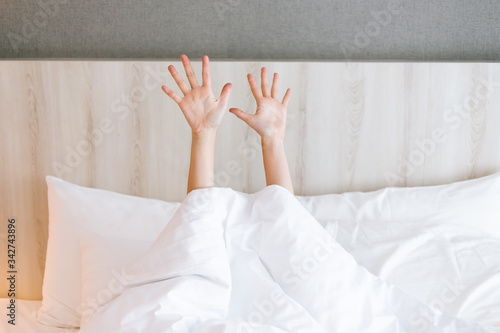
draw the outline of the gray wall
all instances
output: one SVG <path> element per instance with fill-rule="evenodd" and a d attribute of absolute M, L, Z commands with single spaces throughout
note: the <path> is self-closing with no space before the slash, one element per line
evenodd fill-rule
<path fill-rule="evenodd" d="M 0 0 L 0 58 L 109 58 L 176 59 L 182 52 L 195 59 L 207 54 L 213 59 L 329 60 L 456 61 L 500 61 L 500 0 L 422 0 L 418 1 L 402 0 L 329 0 L 311 1 L 288 0 L 268 1 L 226 0 L 211 1 L 155 0 L 136 1 L 128 0 L 73 0 Z"/>

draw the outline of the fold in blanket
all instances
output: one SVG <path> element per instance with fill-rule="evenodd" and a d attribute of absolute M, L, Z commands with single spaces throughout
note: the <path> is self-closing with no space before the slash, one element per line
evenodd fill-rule
<path fill-rule="evenodd" d="M 276 184 L 253 194 L 246 194 L 226 188 L 198 189 L 188 194 L 174 216 L 145 255 L 124 271 L 127 283 L 125 289 L 100 308 L 88 322 L 82 323 L 82 332 L 379 332 L 495 332 L 492 328 L 484 327 L 439 313 L 393 286 L 389 286 L 359 265 L 352 258 L 287 190 Z"/>

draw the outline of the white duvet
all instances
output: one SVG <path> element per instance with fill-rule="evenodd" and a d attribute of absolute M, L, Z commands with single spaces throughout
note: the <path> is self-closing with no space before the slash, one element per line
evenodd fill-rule
<path fill-rule="evenodd" d="M 122 272 L 122 285 L 116 289 L 112 299 L 101 307 L 82 328 L 82 332 L 373 332 L 497 332 L 495 329 L 446 315 L 426 305 L 395 286 L 389 285 L 357 263 L 331 236 L 286 189 L 274 184 L 254 194 L 246 194 L 226 188 L 203 189 L 192 191 L 184 200 L 174 216 L 145 255 Z"/>

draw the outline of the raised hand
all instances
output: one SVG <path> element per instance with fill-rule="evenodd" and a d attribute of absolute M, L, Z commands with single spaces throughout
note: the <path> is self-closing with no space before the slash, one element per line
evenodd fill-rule
<path fill-rule="evenodd" d="M 220 123 L 224 114 L 231 91 L 232 85 L 228 82 L 223 88 L 220 96 L 218 100 L 213 93 L 210 74 L 209 60 L 207 55 L 203 56 L 202 71 L 203 82 L 201 86 L 197 82 L 193 69 L 187 56 L 184 53 L 181 58 L 191 89 L 186 84 L 176 70 L 172 64 L 167 68 L 185 97 L 181 97 L 165 85 L 161 86 L 163 91 L 178 104 L 194 134 L 202 134 L 215 131 L 217 127 Z"/>
<path fill-rule="evenodd" d="M 257 111 L 252 115 L 236 108 L 232 108 L 228 110 L 244 121 L 261 136 L 263 159 L 267 185 L 279 185 L 287 189 L 293 196 L 294 192 L 284 148 L 284 138 L 286 123 L 287 105 L 292 91 L 288 88 L 281 103 L 278 99 L 278 89 L 279 77 L 277 73 L 274 74 L 271 90 L 269 90 L 267 75 L 267 71 L 264 66 L 261 70 L 261 88 L 260 90 L 252 75 L 248 74 L 248 79 L 252 93 L 257 103 Z"/>
<path fill-rule="evenodd" d="M 288 88 L 281 103 L 278 99 L 278 92 L 279 76 L 275 72 L 271 89 L 269 89 L 266 67 L 261 68 L 261 88 L 260 90 L 255 80 L 251 74 L 247 76 L 250 87 L 257 104 L 257 109 L 254 115 L 249 114 L 237 108 L 231 108 L 229 111 L 244 121 L 260 135 L 263 140 L 273 140 L 277 139 L 283 141 L 285 132 L 286 123 L 287 105 L 292 91 Z"/>

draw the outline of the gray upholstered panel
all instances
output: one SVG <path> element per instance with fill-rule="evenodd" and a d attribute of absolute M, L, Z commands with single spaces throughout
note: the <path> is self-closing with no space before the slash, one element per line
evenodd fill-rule
<path fill-rule="evenodd" d="M 183 52 L 196 59 L 206 52 L 213 59 L 331 60 L 457 61 L 500 61 L 500 1 L 496 0 L 333 0 L 306 1 L 294 0 L 260 1 L 228 0 L 211 1 L 153 0 L 140 1 L 122 0 L 101 0 L 79 1 L 59 0 L 0 0 L 0 58 L 111 58 L 176 59 Z"/>

